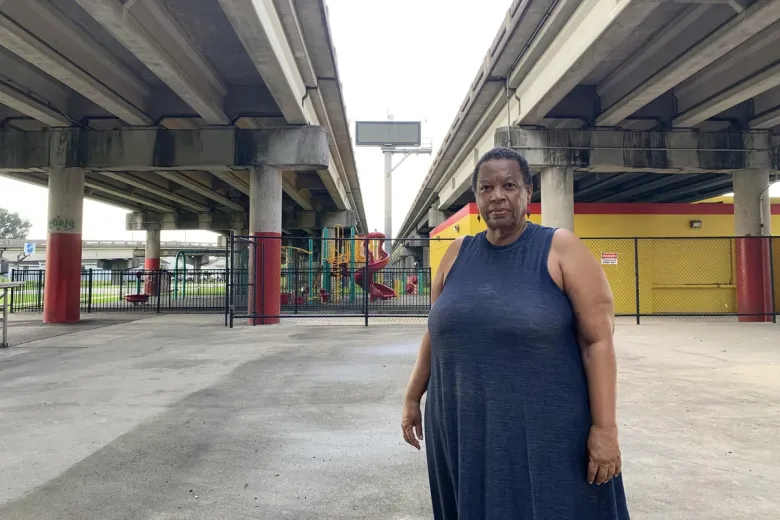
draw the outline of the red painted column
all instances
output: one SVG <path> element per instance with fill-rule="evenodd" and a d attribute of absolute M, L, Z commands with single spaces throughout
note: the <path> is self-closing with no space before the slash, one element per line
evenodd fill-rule
<path fill-rule="evenodd" d="M 147 271 L 156 271 L 160 269 L 160 256 L 161 234 L 160 230 L 146 230 L 146 237 L 144 268 Z M 147 273 L 144 292 L 148 295 L 154 296 L 157 295 L 157 273 Z"/>
<path fill-rule="evenodd" d="M 769 266 L 768 249 L 768 237 L 740 237 L 735 240 L 736 251 L 737 297 L 737 305 L 739 314 L 754 314 L 750 316 L 739 316 L 739 322 L 762 322 L 771 321 L 771 290 L 768 273 Z"/>
<path fill-rule="evenodd" d="M 279 316 L 281 311 L 281 237 L 282 215 L 282 171 L 277 168 L 264 166 L 250 169 L 250 236 L 255 237 L 251 251 L 252 256 L 250 263 L 250 283 L 254 283 L 254 287 L 250 288 L 249 303 L 249 313 L 255 316 L 248 321 L 252 325 L 276 324 L 280 322 Z"/>
<path fill-rule="evenodd" d="M 72 323 L 80 320 L 81 269 L 83 200 L 84 188 L 84 170 L 80 168 L 52 168 L 49 173 L 48 191 L 48 228 L 44 285 L 44 302 L 43 319 L 44 323 Z"/>
<path fill-rule="evenodd" d="M 735 243 L 736 278 L 737 288 L 737 311 L 741 314 L 753 314 L 739 317 L 739 322 L 762 322 L 771 321 L 771 294 L 769 246 L 768 242 L 771 229 L 771 218 L 769 200 L 766 194 L 769 184 L 769 175 L 767 170 L 743 170 L 733 174 L 735 233 L 737 237 Z"/>

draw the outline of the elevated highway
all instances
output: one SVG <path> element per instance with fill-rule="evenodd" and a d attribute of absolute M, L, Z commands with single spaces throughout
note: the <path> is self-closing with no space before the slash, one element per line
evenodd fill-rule
<path fill-rule="evenodd" d="M 47 288 L 64 294 L 46 294 L 45 322 L 64 322 L 78 320 L 77 273 L 80 261 L 83 197 L 129 209 L 127 229 L 148 231 L 145 260 L 150 269 L 159 265 L 160 229 L 201 229 L 273 238 L 282 235 L 318 235 L 321 227 L 340 225 L 366 231 L 365 215 L 326 8 L 322 0 L 0 0 L 0 175 L 49 187 L 49 276 L 72 280 L 59 286 L 47 283 Z M 53 301 L 72 301 L 55 309 Z"/>
<path fill-rule="evenodd" d="M 780 122 L 780 0 L 514 0 L 467 93 L 402 226 L 399 237 L 424 236 L 474 197 L 469 186 L 477 158 L 496 145 L 513 147 L 527 156 L 535 174 L 533 201 L 541 201 L 543 223 L 559 227 L 573 227 L 573 202 L 691 202 L 735 191 L 735 234 L 769 235 L 769 199 L 765 190 L 777 172 Z"/>
<path fill-rule="evenodd" d="M 146 254 L 146 241 L 82 241 L 82 265 L 89 265 L 96 264 L 101 267 L 119 269 L 133 267 L 136 259 L 144 259 Z M 16 263 L 18 258 L 22 257 L 25 243 L 31 243 L 35 245 L 35 251 L 32 255 L 24 256 L 21 265 L 46 265 L 46 240 L 24 240 L 0 239 L 0 258 L 12 264 Z M 164 258 L 174 256 L 181 250 L 196 250 L 204 255 L 211 253 L 216 255 L 225 253 L 225 246 L 212 243 L 200 243 L 173 241 L 160 242 L 160 256 Z"/>

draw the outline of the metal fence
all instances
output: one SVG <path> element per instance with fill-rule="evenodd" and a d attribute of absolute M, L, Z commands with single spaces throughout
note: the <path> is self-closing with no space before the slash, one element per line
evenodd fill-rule
<path fill-rule="evenodd" d="M 614 295 L 616 316 L 635 316 L 638 324 L 642 317 L 727 317 L 738 318 L 742 321 L 776 321 L 780 308 L 780 237 L 642 237 L 636 238 L 587 238 L 582 241 L 600 261 L 605 271 Z"/>
<path fill-rule="evenodd" d="M 127 312 L 224 313 L 226 308 L 226 290 L 227 270 L 192 270 L 176 273 L 163 270 L 90 270 L 81 272 L 80 309 L 86 313 L 109 312 Z M 43 312 L 46 280 L 45 270 L 14 270 L 11 281 L 24 282 L 23 288 L 12 290 L 10 300 L 10 312 Z"/>
<path fill-rule="evenodd" d="M 275 322 L 283 318 L 362 318 L 367 325 L 371 317 L 427 317 L 430 309 L 432 280 L 452 239 L 403 239 L 399 241 L 385 241 L 341 236 L 323 239 L 267 237 L 263 238 L 235 237 L 231 238 L 227 269 L 178 272 L 133 270 L 86 270 L 82 272 L 80 307 L 84 313 L 130 311 L 167 313 L 224 313 L 226 326 L 238 319 L 246 319 L 251 323 Z M 634 317 L 638 323 L 643 317 L 725 317 L 747 321 L 776 321 L 780 310 L 780 237 L 699 237 L 695 238 L 586 238 L 582 240 L 602 265 L 613 292 L 616 316 Z M 46 278 L 44 270 L 15 270 L 12 279 L 25 285 L 10 292 L 10 312 L 42 312 L 44 303 Z"/>
<path fill-rule="evenodd" d="M 430 309 L 431 268 L 418 265 L 390 267 L 389 244 L 383 249 L 378 240 L 353 239 L 344 237 L 319 239 L 267 237 L 233 237 L 231 241 L 230 264 L 235 266 L 229 285 L 228 323 L 231 327 L 236 319 L 247 319 L 251 324 L 274 323 L 283 318 L 362 318 L 367 325 L 370 317 L 388 316 L 426 318 Z M 282 276 L 263 276 L 257 273 L 273 273 L 278 269 Z"/>

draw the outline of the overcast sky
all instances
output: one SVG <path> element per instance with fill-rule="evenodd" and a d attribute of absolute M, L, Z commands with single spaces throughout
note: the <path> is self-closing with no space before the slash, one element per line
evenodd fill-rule
<path fill-rule="evenodd" d="M 355 120 L 384 120 L 390 112 L 397 120 L 423 120 L 423 138 L 432 139 L 434 152 L 438 149 L 509 7 L 511 0 L 485 0 L 455 8 L 452 0 L 396 0 L 392 2 L 370 2 L 363 0 L 327 0 L 341 79 L 352 133 Z M 25 184 L 0 177 L 0 206 L 20 213 L 34 223 L 29 239 L 46 238 L 47 196 L 45 188 Z M 380 149 L 356 148 L 356 159 L 370 229 L 383 230 L 383 159 Z M 83 238 L 91 240 L 144 240 L 145 232 L 125 232 L 125 210 L 86 199 L 84 207 Z M 393 174 L 393 229 L 398 230 L 432 161 L 430 156 L 411 156 Z M 165 231 L 162 240 L 216 241 L 214 233 L 199 231 L 179 232 Z M 772 195 L 780 195 L 780 184 L 772 189 Z"/>

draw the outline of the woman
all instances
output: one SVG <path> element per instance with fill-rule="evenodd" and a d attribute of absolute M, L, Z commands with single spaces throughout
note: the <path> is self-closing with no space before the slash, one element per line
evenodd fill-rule
<path fill-rule="evenodd" d="M 497 148 L 486 153 L 475 166 L 472 183 L 480 213 L 488 228 L 484 233 L 455 240 L 444 255 L 433 282 L 432 297 L 435 302 L 405 396 L 402 424 L 404 439 L 418 449 L 423 436 L 420 402 L 426 390 L 425 441 L 434 517 L 438 520 L 625 520 L 629 519 L 620 471 L 621 464 L 616 417 L 616 363 L 613 345 L 614 317 L 612 294 L 603 270 L 583 243 L 570 231 L 540 226 L 525 220 L 532 191 L 531 171 L 524 157 L 511 149 Z"/>

